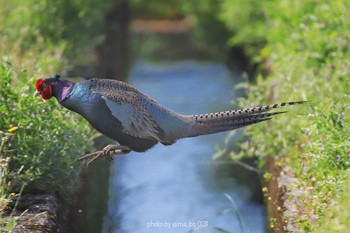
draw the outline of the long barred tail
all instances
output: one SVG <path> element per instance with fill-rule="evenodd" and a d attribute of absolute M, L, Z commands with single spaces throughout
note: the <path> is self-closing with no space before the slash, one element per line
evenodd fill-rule
<path fill-rule="evenodd" d="M 231 130 L 243 127 L 264 121 L 270 120 L 273 116 L 279 114 L 284 113 L 287 111 L 272 112 L 268 112 L 281 107 L 302 104 L 309 101 L 298 101 L 296 102 L 286 102 L 284 103 L 265 106 L 250 108 L 228 111 L 213 113 L 195 115 L 191 116 L 192 118 L 192 123 L 190 131 L 188 136 L 190 137 L 195 136 L 220 132 L 224 131 Z"/>

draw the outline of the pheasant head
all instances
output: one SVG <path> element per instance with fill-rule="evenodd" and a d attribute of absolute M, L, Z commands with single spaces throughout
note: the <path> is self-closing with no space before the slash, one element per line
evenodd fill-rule
<path fill-rule="evenodd" d="M 54 96 L 60 102 L 67 98 L 67 96 L 71 90 L 74 85 L 74 83 L 69 81 L 60 79 L 60 74 L 56 74 L 56 75 L 46 78 L 43 79 L 41 78 L 36 81 L 36 90 L 34 94 L 35 97 L 39 95 L 41 95 L 42 99 L 47 100 Z"/>

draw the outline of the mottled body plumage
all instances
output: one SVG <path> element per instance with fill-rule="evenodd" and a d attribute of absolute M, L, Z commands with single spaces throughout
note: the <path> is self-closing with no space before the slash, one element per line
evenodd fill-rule
<path fill-rule="evenodd" d="M 284 106 L 304 103 L 304 101 L 283 103 L 267 106 L 214 113 L 193 115 L 182 115 L 175 112 L 162 106 L 130 85 L 116 80 L 94 79 L 84 81 L 76 83 L 61 79 L 57 75 L 46 79 L 39 79 L 37 82 L 37 93 L 40 93 L 44 99 L 48 99 L 53 95 L 65 107 L 81 115 L 88 120 L 91 125 L 100 132 L 108 137 L 115 140 L 121 145 L 129 147 L 132 150 L 140 152 L 147 150 L 159 142 L 165 145 L 170 145 L 180 138 L 189 137 L 220 132 L 235 129 L 271 119 L 272 116 L 284 112 L 267 112 L 269 111 Z"/>

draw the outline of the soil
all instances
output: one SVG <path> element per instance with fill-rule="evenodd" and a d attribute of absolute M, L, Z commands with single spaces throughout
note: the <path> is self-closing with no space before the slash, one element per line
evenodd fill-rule
<path fill-rule="evenodd" d="M 8 206 L 4 214 L 4 218 L 13 217 L 16 219 L 16 224 L 14 229 L 11 233 L 25 233 L 29 232 L 31 233 L 62 232 L 66 232 L 63 228 L 64 224 L 60 224 L 66 220 L 64 220 L 65 212 L 61 203 L 61 201 L 56 195 L 52 194 L 24 194 L 19 197 L 15 197 Z"/>

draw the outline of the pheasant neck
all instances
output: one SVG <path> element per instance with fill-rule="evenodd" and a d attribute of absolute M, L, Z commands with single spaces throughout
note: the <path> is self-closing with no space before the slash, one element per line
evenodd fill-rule
<path fill-rule="evenodd" d="M 75 84 L 76 83 L 66 80 L 59 80 L 57 84 L 52 88 L 53 92 L 53 96 L 55 96 L 60 103 L 66 99 L 68 97 L 72 90 Z"/>

